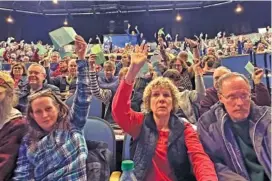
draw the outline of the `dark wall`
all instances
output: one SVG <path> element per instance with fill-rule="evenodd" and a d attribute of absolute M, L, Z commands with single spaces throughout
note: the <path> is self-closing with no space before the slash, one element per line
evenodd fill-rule
<path fill-rule="evenodd" d="M 242 14 L 238 15 L 234 13 L 235 3 L 228 4 L 214 7 L 194 10 L 184 10 L 179 12 L 184 19 L 179 23 L 175 21 L 176 14 L 170 11 L 162 12 L 137 13 L 104 15 L 83 15 L 73 16 L 69 21 L 69 25 L 74 27 L 77 33 L 83 36 L 86 40 L 98 34 L 101 35 L 109 33 L 109 20 L 115 20 L 117 26 L 115 33 L 124 33 L 124 28 L 123 21 L 128 19 L 132 26 L 138 25 L 139 30 L 143 32 L 148 40 L 152 41 L 154 33 L 161 27 L 165 27 L 165 31 L 174 35 L 179 32 L 180 37 L 191 37 L 195 34 L 199 35 L 200 32 L 207 33 L 210 37 L 214 37 L 220 31 L 225 31 L 229 33 L 241 34 L 246 33 L 257 32 L 257 29 L 261 27 L 265 27 L 271 23 L 271 2 L 267 1 L 260 2 L 243 2 L 244 11 Z M 7 24 L 5 19 L 10 13 L 5 11 L 0 11 L 0 40 L 6 40 L 8 36 L 12 36 L 19 40 L 24 39 L 26 42 L 42 40 L 44 42 L 51 43 L 48 34 L 51 31 L 62 26 L 65 16 L 46 16 L 17 13 L 12 14 L 16 22 L 13 24 Z"/>

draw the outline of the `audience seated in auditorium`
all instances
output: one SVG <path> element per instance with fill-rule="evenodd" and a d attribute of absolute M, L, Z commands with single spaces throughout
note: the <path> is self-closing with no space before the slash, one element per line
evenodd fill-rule
<path fill-rule="evenodd" d="M 98 76 L 98 82 L 99 86 L 103 89 L 108 89 L 116 91 L 117 88 L 119 84 L 118 77 L 119 76 L 114 76 L 116 70 L 115 63 L 111 61 L 105 61 L 103 67 L 104 75 L 100 76 Z"/>
<path fill-rule="evenodd" d="M 10 74 L 13 79 L 15 83 L 14 87 L 17 88 L 21 89 L 23 87 L 27 84 L 27 74 L 26 69 L 24 65 L 24 64 L 18 62 L 16 63 L 12 66 Z"/>
<path fill-rule="evenodd" d="M 125 67 L 129 67 L 130 63 L 130 55 L 127 53 L 123 53 L 121 59 L 121 61 L 117 63 L 116 68 L 115 75 L 118 75 L 120 70 L 121 70 L 121 68 Z"/>
<path fill-rule="evenodd" d="M 231 71 L 225 67 L 222 66 L 217 68 L 214 72 L 213 77 L 213 87 L 207 89 L 205 98 L 200 102 L 200 115 L 209 110 L 213 105 L 219 101 L 217 89 L 218 85 L 218 79 L 225 74 L 230 73 Z M 252 101 L 254 101 L 256 105 L 263 106 L 270 106 L 271 102 L 271 98 L 268 90 L 265 85 L 261 82 L 264 74 L 262 69 L 255 69 L 255 71 L 253 75 L 252 76 L 253 81 L 255 85 L 255 88 L 251 96 Z"/>
<path fill-rule="evenodd" d="M 218 87 L 217 92 L 220 103 L 213 106 L 199 119 L 198 126 L 199 136 L 206 152 L 214 162 L 217 175 L 219 180 L 238 180 L 245 181 L 249 180 L 256 181 L 266 181 L 271 180 L 271 108 L 267 106 L 258 106 L 251 101 L 251 88 L 249 82 L 245 76 L 237 73 L 228 73 L 219 78 L 217 84 Z"/>
<path fill-rule="evenodd" d="M 25 113 L 26 112 L 27 100 L 28 102 L 27 97 L 31 94 L 35 93 L 39 91 L 44 90 L 49 88 L 59 96 L 60 95 L 59 88 L 53 85 L 47 83 L 46 78 L 46 72 L 45 68 L 41 65 L 36 63 L 33 63 L 28 69 L 28 84 L 21 88 L 19 94 L 19 103 L 17 107 L 22 113 Z"/>
<path fill-rule="evenodd" d="M 56 77 L 50 77 L 48 74 L 48 70 L 47 66 L 43 66 L 46 68 L 47 73 L 47 77 L 48 83 L 49 83 L 59 88 L 60 90 L 60 91 L 64 97 L 69 95 L 70 93 L 74 93 L 76 86 L 77 72 L 77 68 L 76 59 L 70 59 L 68 63 L 68 70 L 67 74 L 63 74 Z"/>
<path fill-rule="evenodd" d="M 135 164 L 134 174 L 136 175 L 137 180 L 194 180 L 194 176 L 198 180 L 218 180 L 215 172 L 213 163 L 203 149 L 198 138 L 197 134 L 193 129 L 190 124 L 185 122 L 183 118 L 178 118 L 173 114 L 178 108 L 178 89 L 169 79 L 160 77 L 155 79 L 148 84 L 144 92 L 144 102 L 145 114 L 140 112 L 136 112 L 131 109 L 131 102 L 130 100 L 135 79 L 139 71 L 144 64 L 147 58 L 147 46 L 143 47 L 136 46 L 135 51 L 131 56 L 131 64 L 124 80 L 122 80 L 114 97 L 112 107 L 112 114 L 114 119 L 124 131 L 132 136 L 134 141 L 131 151 L 131 157 Z M 191 164 L 194 171 L 194 175 L 191 171 Z"/>
<path fill-rule="evenodd" d="M 88 176 L 94 176 L 94 173 L 89 173 L 89 170 L 99 172 L 103 170 L 102 165 L 97 164 L 89 164 L 87 161 L 88 153 L 88 149 L 82 130 L 86 122 L 89 107 L 91 99 L 91 94 L 88 69 L 88 63 L 85 59 L 85 54 L 87 45 L 83 38 L 77 35 L 75 39 L 76 52 L 78 56 L 77 64 L 78 68 L 77 85 L 74 102 L 70 112 L 69 108 L 50 90 L 44 90 L 33 94 L 29 97 L 29 101 L 27 115 L 30 130 L 24 138 L 20 147 L 19 156 L 17 162 L 17 166 L 14 172 L 13 180 L 60 180 L 88 180 L 93 179 Z M 97 170 L 100 165 L 101 167 Z"/>
<path fill-rule="evenodd" d="M 12 79 L 7 73 L 0 71 L 0 159 L 0 180 L 10 180 L 14 169 L 15 169 L 17 156 L 18 156 L 19 148 L 21 141 L 23 137 L 27 132 L 27 125 L 25 120 L 22 115 L 17 109 L 13 108 L 17 102 L 17 98 L 14 91 L 15 82 Z"/>
<path fill-rule="evenodd" d="M 200 66 L 200 62 L 194 65 L 193 64 L 193 69 L 195 76 L 195 78 L 196 90 L 185 90 L 181 88 L 180 90 L 179 99 L 180 99 L 179 104 L 180 102 L 179 107 L 183 112 L 186 116 L 189 122 L 193 124 L 196 124 L 198 118 L 194 110 L 193 106 L 197 106 L 196 104 L 200 102 L 205 96 L 206 95 L 205 91 L 205 87 L 202 72 L 202 70 Z M 170 79 L 177 87 L 178 88 L 180 87 L 181 83 L 180 75 L 178 71 L 174 69 L 168 69 L 163 75 L 163 77 L 166 77 Z"/>
<path fill-rule="evenodd" d="M 67 75 L 68 71 L 68 64 L 69 60 L 67 59 L 61 59 L 59 62 L 56 70 L 50 73 L 50 76 L 55 77 L 62 75 L 65 75 L 63 76 Z"/>

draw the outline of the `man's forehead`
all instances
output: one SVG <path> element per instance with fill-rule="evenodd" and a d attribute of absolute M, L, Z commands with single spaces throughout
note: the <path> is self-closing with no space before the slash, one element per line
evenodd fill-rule
<path fill-rule="evenodd" d="M 229 93 L 237 91 L 241 91 L 250 92 L 250 88 L 248 84 L 247 84 L 245 80 L 240 77 L 231 77 L 233 78 L 226 79 L 222 84 L 222 89 L 221 87 L 222 92 Z"/>
<path fill-rule="evenodd" d="M 29 67 L 28 71 L 37 71 L 41 72 L 41 67 L 37 66 L 32 66 L 30 67 Z"/>

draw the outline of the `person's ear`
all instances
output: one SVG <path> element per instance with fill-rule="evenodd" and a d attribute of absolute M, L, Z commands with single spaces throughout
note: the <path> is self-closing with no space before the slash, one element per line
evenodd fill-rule
<path fill-rule="evenodd" d="M 220 93 L 216 94 L 218 95 L 218 98 L 221 103 L 224 103 L 223 97 Z"/>

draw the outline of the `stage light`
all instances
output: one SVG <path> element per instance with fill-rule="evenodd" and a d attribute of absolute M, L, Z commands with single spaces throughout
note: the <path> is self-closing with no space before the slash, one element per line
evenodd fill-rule
<path fill-rule="evenodd" d="M 14 24 L 14 20 L 11 15 L 6 19 L 7 22 L 12 24 L 13 22 Z"/>
<path fill-rule="evenodd" d="M 243 7 L 239 4 L 238 4 L 235 9 L 235 12 L 238 14 L 243 12 Z"/>
<path fill-rule="evenodd" d="M 182 16 L 178 13 L 176 17 L 176 21 L 180 22 L 182 20 Z"/>
<path fill-rule="evenodd" d="M 68 24 L 68 22 L 66 18 L 63 23 L 66 27 Z"/>
<path fill-rule="evenodd" d="M 58 0 L 53 0 L 51 1 L 55 4 L 58 4 Z"/>

